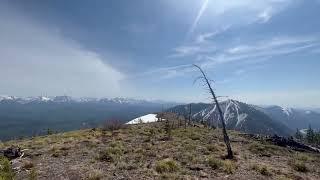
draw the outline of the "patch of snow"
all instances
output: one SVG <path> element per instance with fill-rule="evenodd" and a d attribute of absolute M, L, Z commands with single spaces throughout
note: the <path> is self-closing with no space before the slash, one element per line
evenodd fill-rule
<path fill-rule="evenodd" d="M 308 110 L 309 111 L 305 111 L 306 114 L 310 114 L 312 112 Z"/>
<path fill-rule="evenodd" d="M 159 119 L 155 116 L 157 116 L 157 114 L 146 114 L 148 115 L 141 116 L 134 119 L 126 123 L 127 124 L 135 124 L 144 123 L 155 122 Z"/>
<path fill-rule="evenodd" d="M 208 120 L 211 116 L 216 110 L 216 105 L 204 116 L 205 117 L 203 118 Z M 204 112 L 203 111 L 203 113 L 204 113 Z M 203 115 L 202 114 L 202 116 L 203 116 Z"/>
<path fill-rule="evenodd" d="M 307 130 L 309 129 L 302 129 L 298 131 L 300 131 L 300 134 L 301 132 L 304 136 L 305 135 L 307 134 Z"/>
<path fill-rule="evenodd" d="M 243 122 L 244 122 L 248 115 L 249 114 L 243 113 L 239 115 L 238 116 L 238 120 L 236 124 L 236 127 Z"/>
<path fill-rule="evenodd" d="M 16 98 L 13 96 L 1 95 L 0 97 L 0 101 L 5 100 L 13 100 Z"/>
<path fill-rule="evenodd" d="M 281 107 L 283 112 L 288 116 L 290 116 L 291 112 L 292 114 L 292 109 L 290 108 L 285 107 Z"/>
<path fill-rule="evenodd" d="M 40 101 L 46 102 L 51 100 L 49 97 L 41 96 L 39 98 Z"/>

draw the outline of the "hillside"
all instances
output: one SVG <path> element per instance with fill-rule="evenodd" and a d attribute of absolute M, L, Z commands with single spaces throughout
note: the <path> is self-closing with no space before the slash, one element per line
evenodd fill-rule
<path fill-rule="evenodd" d="M 276 120 L 279 122 L 283 123 L 287 126 L 292 129 L 303 129 L 308 128 L 309 125 L 316 129 L 320 129 L 320 113 L 316 112 L 317 111 L 299 109 L 291 108 L 285 108 L 278 106 L 270 106 L 264 108 L 264 112 L 269 115 L 272 119 Z"/>
<path fill-rule="evenodd" d="M 256 106 L 247 104 L 234 100 L 229 99 L 220 103 L 222 109 L 226 124 L 227 128 L 229 129 L 241 131 L 249 133 L 266 134 L 272 135 L 276 134 L 284 136 L 290 136 L 294 132 L 280 121 L 275 120 L 262 110 L 258 109 Z M 218 110 L 215 105 L 205 104 L 199 103 L 201 104 L 191 104 L 192 113 L 192 118 L 199 121 L 205 121 L 209 124 L 217 127 L 221 127 Z M 167 110 L 171 112 L 176 112 L 187 117 L 189 112 L 189 105 L 180 105 Z"/>
<path fill-rule="evenodd" d="M 104 179 L 218 179 L 320 179 L 320 155 L 304 152 L 297 152 L 287 148 L 280 147 L 252 139 L 242 133 L 235 131 L 229 131 L 231 142 L 235 156 L 235 160 L 224 160 L 225 148 L 222 135 L 220 130 L 197 127 L 173 127 L 170 132 L 170 139 L 163 122 L 154 122 L 156 123 L 130 125 L 112 132 L 99 129 L 88 129 L 17 141 L 11 141 L 0 144 L 0 149 L 12 146 L 18 146 L 27 150 L 24 158 L 14 160 L 15 179 L 89 179 L 93 180 Z M 0 175 L 9 177 L 13 173 L 8 169 L 2 168 Z M 5 167 L 5 160 L 1 160 L 1 166 Z"/>

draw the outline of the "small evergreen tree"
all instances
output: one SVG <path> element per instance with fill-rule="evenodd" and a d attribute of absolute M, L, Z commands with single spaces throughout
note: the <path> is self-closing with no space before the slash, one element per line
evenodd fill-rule
<path fill-rule="evenodd" d="M 296 139 L 301 140 L 303 139 L 303 135 L 302 134 L 297 127 L 296 131 L 295 136 Z"/>
<path fill-rule="evenodd" d="M 320 145 L 320 131 L 316 132 L 315 135 L 314 140 L 316 144 Z"/>
<path fill-rule="evenodd" d="M 53 134 L 53 130 L 52 130 L 49 128 L 47 128 L 47 135 L 52 135 Z"/>
<path fill-rule="evenodd" d="M 315 134 L 312 128 L 311 129 L 311 125 L 309 125 L 309 127 L 307 131 L 306 138 L 307 142 L 310 143 L 314 143 L 315 135 Z"/>

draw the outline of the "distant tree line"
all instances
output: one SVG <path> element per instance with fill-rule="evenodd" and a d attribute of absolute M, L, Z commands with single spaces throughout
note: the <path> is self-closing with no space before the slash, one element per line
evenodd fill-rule
<path fill-rule="evenodd" d="M 309 124 L 309 127 L 306 132 L 305 136 L 301 133 L 299 129 L 297 129 L 295 134 L 295 138 L 307 143 L 320 145 L 320 131 L 315 131 Z"/>

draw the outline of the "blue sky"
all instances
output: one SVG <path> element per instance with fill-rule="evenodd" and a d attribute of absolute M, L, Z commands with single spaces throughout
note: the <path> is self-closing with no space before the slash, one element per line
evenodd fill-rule
<path fill-rule="evenodd" d="M 208 101 L 208 94 L 199 82 L 193 85 L 193 81 L 200 73 L 190 65 L 195 63 L 201 66 L 214 81 L 214 86 L 218 95 L 226 96 L 250 103 L 261 104 L 275 104 L 298 107 L 320 107 L 320 85 L 319 81 L 320 53 L 320 0 L 267 0 L 263 1 L 249 0 L 161 0 L 157 1 L 141 0 L 118 0 L 102 1 L 72 0 L 68 1 L 34 0 L 0 0 L 0 79 L 2 83 L 0 94 L 23 96 L 46 95 L 50 96 L 64 94 L 73 96 L 108 97 L 117 96 L 187 102 L 192 101 Z"/>

